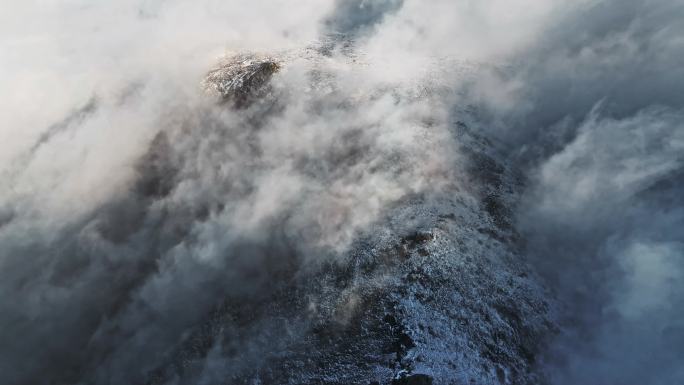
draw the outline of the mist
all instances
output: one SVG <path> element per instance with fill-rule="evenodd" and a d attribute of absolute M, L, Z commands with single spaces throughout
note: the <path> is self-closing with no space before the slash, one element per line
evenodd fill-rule
<path fill-rule="evenodd" d="M 0 3 L 0 308 L 0 382 L 11 384 L 142 383 L 174 354 L 176 345 L 214 309 L 232 301 L 257 303 L 293 279 L 328 264 L 348 264 L 346 253 L 360 237 L 382 231 L 385 212 L 411 197 L 428 198 L 453 186 L 466 186 L 459 140 L 449 129 L 454 120 L 467 121 L 477 133 L 490 139 L 527 181 L 513 210 L 527 260 L 558 303 L 558 334 L 551 335 L 538 365 L 551 384 L 673 384 L 684 380 L 684 199 L 684 8 L 676 0 L 488 1 L 353 0 L 349 1 L 182 1 L 130 0 L 113 3 L 24 1 Z M 265 97 L 243 108 L 229 108 L 201 90 L 202 78 L 223 59 L 240 53 L 278 57 L 282 68 L 274 74 Z M 201 380 L 207 383 L 249 364 L 265 346 L 237 333 L 245 356 L 225 362 L 209 353 Z"/>

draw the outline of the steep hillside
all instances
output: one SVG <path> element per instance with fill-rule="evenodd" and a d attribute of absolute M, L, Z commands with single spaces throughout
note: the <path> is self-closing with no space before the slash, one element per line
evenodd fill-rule
<path fill-rule="evenodd" d="M 537 370 L 537 353 L 554 329 L 551 304 L 527 266 L 511 215 L 524 180 L 505 165 L 490 141 L 473 133 L 462 120 L 447 121 L 448 132 L 459 146 L 440 187 L 406 195 L 395 202 L 367 228 L 355 235 L 351 246 L 338 257 L 323 262 L 302 260 L 297 254 L 297 245 L 288 245 L 290 261 L 264 277 L 257 293 L 228 295 L 170 354 L 167 362 L 152 373 L 150 384 L 178 383 L 269 384 L 531 384 L 544 382 Z M 249 100 L 255 94 L 263 98 L 255 103 L 278 104 L 272 92 L 264 92 L 274 71 L 288 66 L 276 59 L 242 55 L 225 61 L 207 77 L 204 87 L 220 91 L 221 100 Z M 341 161 L 355 162 L 353 152 Z"/>

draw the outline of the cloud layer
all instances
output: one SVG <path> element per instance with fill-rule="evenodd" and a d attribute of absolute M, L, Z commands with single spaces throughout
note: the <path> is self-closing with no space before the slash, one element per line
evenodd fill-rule
<path fill-rule="evenodd" d="M 131 383 L 153 370 L 185 331 L 227 295 L 250 299 L 262 294 L 270 277 L 340 256 L 359 233 L 381 218 L 384 209 L 407 196 L 431 191 L 453 181 L 456 143 L 447 131 L 449 119 L 468 106 L 477 116 L 476 126 L 509 155 L 510 164 L 527 174 L 529 182 L 516 214 L 531 262 L 562 303 L 563 328 L 545 355 L 544 368 L 556 384 L 673 384 L 684 378 L 678 359 L 684 352 L 683 300 L 684 229 L 684 69 L 684 9 L 674 0 L 499 1 L 386 0 L 330 1 L 126 1 L 103 4 L 81 1 L 2 3 L 0 9 L 0 103 L 3 107 L 0 142 L 0 372 L 8 383 Z M 277 53 L 288 62 L 274 78 L 270 98 L 240 111 L 223 108 L 200 94 L 199 81 L 221 54 L 243 51 Z"/>

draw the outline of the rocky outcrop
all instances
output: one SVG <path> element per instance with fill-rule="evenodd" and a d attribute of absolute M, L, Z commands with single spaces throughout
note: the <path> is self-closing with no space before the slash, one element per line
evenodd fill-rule
<path fill-rule="evenodd" d="M 221 61 L 218 66 L 209 72 L 203 81 L 202 85 L 205 91 L 218 97 L 224 101 L 231 103 L 237 107 L 243 107 L 267 93 L 268 83 L 271 78 L 281 67 L 276 58 L 251 54 L 243 54 L 229 57 Z"/>

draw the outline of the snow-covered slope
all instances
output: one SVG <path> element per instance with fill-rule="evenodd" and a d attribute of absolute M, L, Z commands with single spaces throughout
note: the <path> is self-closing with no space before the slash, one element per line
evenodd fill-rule
<path fill-rule="evenodd" d="M 440 187 L 407 194 L 396 201 L 368 226 L 355 233 L 351 245 L 338 257 L 316 262 L 295 257 L 297 246 L 291 244 L 292 260 L 267 274 L 256 293 L 229 295 L 167 355 L 166 362 L 151 373 L 149 383 L 300 384 L 540 384 L 544 378 L 537 370 L 537 353 L 546 338 L 553 333 L 552 304 L 527 267 L 511 214 L 524 180 L 505 164 L 492 142 L 474 133 L 463 120 L 446 120 L 447 133 L 458 146 Z M 235 97 L 247 101 L 251 94 L 263 95 L 272 114 L 277 92 L 263 93 L 274 70 L 288 66 L 272 58 L 260 59 L 243 55 L 226 61 L 205 80 L 205 88 L 219 89 L 223 100 Z M 254 67 L 269 69 L 267 76 L 255 77 Z M 321 72 L 316 74 L 313 87 L 320 87 Z"/>

